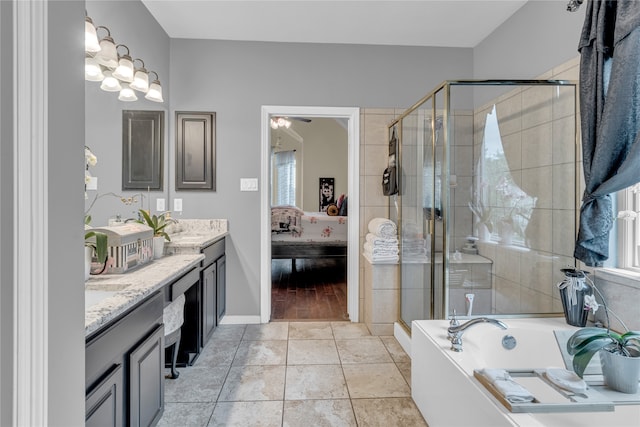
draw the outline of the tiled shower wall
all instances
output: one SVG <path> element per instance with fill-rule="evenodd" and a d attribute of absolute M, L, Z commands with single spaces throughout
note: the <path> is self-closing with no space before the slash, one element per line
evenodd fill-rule
<path fill-rule="evenodd" d="M 361 255 L 365 237 L 368 232 L 368 224 L 371 219 L 378 217 L 388 218 L 389 212 L 389 197 L 383 195 L 381 183 L 383 171 L 387 167 L 388 151 L 388 125 L 405 109 L 382 109 L 362 108 L 360 115 L 360 217 L 359 246 L 360 250 L 359 293 L 360 298 L 359 309 L 361 322 L 368 316 L 365 310 L 365 291 L 364 282 L 365 278 L 364 265 L 369 262 Z M 389 307 L 397 307 L 399 295 L 390 299 L 388 289 L 379 291 L 385 293 L 384 298 L 388 300 Z M 397 279 L 389 284 L 389 289 L 397 289 Z M 373 298 L 382 296 L 373 294 Z"/>
<path fill-rule="evenodd" d="M 537 203 L 526 233 L 530 238 L 529 247 L 506 246 L 495 243 L 479 243 L 480 254 L 494 261 L 494 309 L 496 313 L 541 313 L 563 311 L 556 285 L 562 278 L 561 268 L 574 263 L 572 256 L 575 232 L 575 125 L 575 111 L 573 99 L 573 88 L 548 87 L 527 87 L 511 91 L 477 109 L 474 114 L 475 153 L 479 153 L 485 119 L 495 103 L 505 155 L 509 160 L 511 173 L 517 185 L 531 195 L 537 197 Z M 577 58 L 551 70 L 539 79 L 578 80 L 579 63 Z"/>

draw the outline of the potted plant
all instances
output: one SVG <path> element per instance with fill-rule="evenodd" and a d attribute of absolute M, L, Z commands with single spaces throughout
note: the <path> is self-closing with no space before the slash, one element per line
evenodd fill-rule
<path fill-rule="evenodd" d="M 106 264 L 108 253 L 108 242 L 107 235 L 99 231 L 92 230 L 90 226 L 91 216 L 89 215 L 85 215 L 85 280 L 87 280 L 91 273 L 91 264 L 92 260 L 95 256 L 99 263 L 103 264 L 103 270 Z"/>
<path fill-rule="evenodd" d="M 166 226 L 174 221 L 166 217 L 166 213 L 150 216 L 146 210 L 140 209 L 139 211 L 141 215 L 142 219 L 137 221 L 138 222 L 146 225 L 152 228 L 154 236 L 153 242 L 154 254 L 154 258 L 157 259 L 162 257 L 164 249 L 164 241 L 171 241 L 170 237 L 165 230 Z"/>
<path fill-rule="evenodd" d="M 577 375 L 582 377 L 587 366 L 597 351 L 599 354 L 605 383 L 612 389 L 625 393 L 637 393 L 640 379 L 640 331 L 628 331 L 622 334 L 612 331 L 609 327 L 605 328 L 587 327 L 579 330 L 570 337 L 567 343 L 567 352 L 573 356 L 573 368 Z M 597 310 L 598 306 L 593 295 L 586 295 L 585 300 L 585 310 Z M 607 324 L 610 325 L 607 307 L 603 300 Z M 594 289 L 599 292 L 592 283 Z"/>

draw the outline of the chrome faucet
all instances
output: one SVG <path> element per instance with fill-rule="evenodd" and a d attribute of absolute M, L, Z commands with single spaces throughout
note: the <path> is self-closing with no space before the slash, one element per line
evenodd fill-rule
<path fill-rule="evenodd" d="M 450 325 L 447 331 L 451 341 L 451 350 L 458 352 L 463 351 L 462 344 L 462 337 L 465 331 L 475 325 L 482 323 L 488 323 L 505 330 L 508 328 L 506 324 L 500 320 L 484 317 L 478 317 L 470 320 L 462 324 L 458 325 Z"/>

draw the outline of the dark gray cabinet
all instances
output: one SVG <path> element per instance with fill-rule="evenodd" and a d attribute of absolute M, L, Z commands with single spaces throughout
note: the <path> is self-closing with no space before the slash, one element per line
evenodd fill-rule
<path fill-rule="evenodd" d="M 216 185 L 215 175 L 216 153 L 216 143 L 215 112 L 176 112 L 176 190 L 206 190 L 215 191 Z"/>
<path fill-rule="evenodd" d="M 206 256 L 201 265 L 202 269 L 200 278 L 202 299 L 201 308 L 201 337 L 202 347 L 204 347 L 224 313 L 225 301 L 226 266 L 225 247 L 225 239 L 223 238 L 200 250 Z"/>
<path fill-rule="evenodd" d="M 164 293 L 158 291 L 101 329 L 87 337 L 85 351 L 86 388 L 85 419 L 87 426 L 154 426 L 160 418 L 164 408 L 164 376 L 162 370 L 164 366 L 164 349 L 163 345 L 164 333 L 163 319 Z"/>
<path fill-rule="evenodd" d="M 202 340 L 204 344 L 216 328 L 217 321 L 217 267 L 215 262 L 203 270 L 202 275 L 203 305 L 203 319 Z"/>
<path fill-rule="evenodd" d="M 122 365 L 114 365 L 111 371 L 107 372 L 106 378 L 96 385 L 91 393 L 87 395 L 85 404 L 86 412 L 85 427 L 121 427 L 123 423 L 123 372 Z"/>
<path fill-rule="evenodd" d="M 226 255 L 222 255 L 216 262 L 217 272 L 217 319 L 216 323 L 219 324 L 226 311 Z"/>
<path fill-rule="evenodd" d="M 163 156 L 164 134 L 164 111 L 148 111 L 124 110 L 123 113 L 122 190 L 163 190 Z"/>
<path fill-rule="evenodd" d="M 129 355 L 129 426 L 136 427 L 145 427 L 155 425 L 162 416 L 164 404 L 164 328 L 161 324 L 148 338 L 134 349 Z"/>

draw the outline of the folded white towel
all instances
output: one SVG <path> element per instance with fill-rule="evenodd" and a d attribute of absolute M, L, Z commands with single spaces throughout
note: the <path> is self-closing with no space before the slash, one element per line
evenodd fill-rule
<path fill-rule="evenodd" d="M 369 242 L 364 242 L 364 250 L 374 255 L 388 255 L 397 256 L 399 252 L 397 247 L 376 247 L 372 246 Z"/>
<path fill-rule="evenodd" d="M 366 237 L 366 241 L 374 246 L 393 246 L 398 247 L 398 238 L 383 238 L 371 233 L 367 233 Z"/>
<path fill-rule="evenodd" d="M 372 262 L 382 262 L 389 263 L 398 262 L 399 260 L 399 256 L 397 255 L 393 256 L 389 255 L 375 255 L 365 252 L 364 255 Z"/>
<path fill-rule="evenodd" d="M 511 379 L 507 380 L 497 380 L 493 383 L 494 387 L 510 402 L 513 403 L 532 402 L 534 400 L 534 396 L 527 390 L 523 386 L 516 382 Z"/>
<path fill-rule="evenodd" d="M 584 394 L 588 388 L 586 382 L 575 373 L 575 372 L 560 368 L 547 368 L 545 371 L 545 375 L 547 379 L 558 387 L 565 390 L 580 394 Z"/>
<path fill-rule="evenodd" d="M 397 238 L 397 228 L 396 224 L 392 221 L 386 218 L 374 218 L 369 222 L 368 227 L 369 232 L 383 238 Z"/>
<path fill-rule="evenodd" d="M 509 402 L 515 403 L 530 402 L 534 400 L 534 396 L 520 384 L 514 381 L 505 369 L 498 369 L 486 368 L 479 371 Z"/>
<path fill-rule="evenodd" d="M 508 372 L 504 369 L 484 368 L 480 372 L 483 376 L 488 379 L 490 383 L 494 384 L 493 383 L 498 380 L 510 380 L 511 378 Z"/>

